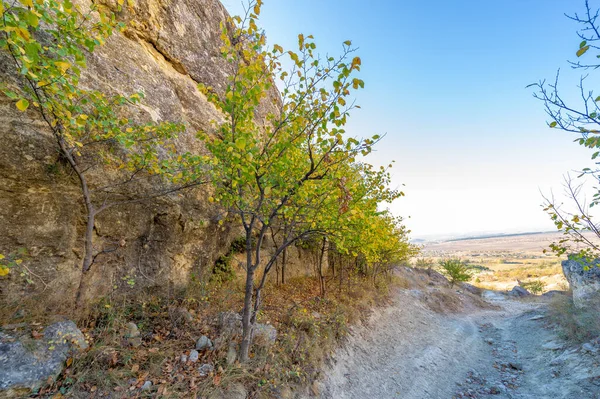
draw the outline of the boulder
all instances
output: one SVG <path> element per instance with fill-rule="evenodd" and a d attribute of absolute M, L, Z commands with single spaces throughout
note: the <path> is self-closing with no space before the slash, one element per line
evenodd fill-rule
<path fill-rule="evenodd" d="M 242 329 L 242 317 L 240 314 L 233 312 L 221 312 L 218 317 L 218 323 L 219 329 L 223 335 L 233 337 L 237 335 L 241 335 Z"/>
<path fill-rule="evenodd" d="M 222 335 L 231 338 L 242 336 L 242 317 L 240 314 L 232 312 L 221 312 L 218 318 L 219 328 Z M 272 344 L 275 342 L 277 335 L 277 330 L 270 324 L 255 323 L 253 330 L 253 342 L 258 344 L 267 346 Z"/>
<path fill-rule="evenodd" d="M 528 290 L 520 286 L 515 286 L 508 294 L 515 297 L 523 297 L 531 295 Z"/>
<path fill-rule="evenodd" d="M 578 260 L 573 256 L 569 256 L 569 259 L 562 262 L 562 266 L 563 272 L 573 292 L 573 302 L 575 306 L 581 308 L 591 299 L 597 299 L 600 294 L 600 259 L 597 259 L 590 263 L 583 260 Z"/>
<path fill-rule="evenodd" d="M 51 325 L 46 328 L 41 339 L 32 339 L 28 337 L 16 337 L 0 332 L 0 392 L 9 391 L 24 393 L 37 390 L 50 379 L 56 378 L 63 370 L 66 360 L 74 350 L 86 349 L 88 346 L 82 333 L 72 321 L 62 321 Z"/>
<path fill-rule="evenodd" d="M 552 298 L 558 295 L 567 295 L 567 292 L 558 290 L 551 290 L 542 294 L 542 297 Z"/>
<path fill-rule="evenodd" d="M 277 336 L 277 331 L 272 325 L 268 324 L 261 324 L 257 323 L 254 327 L 253 334 L 253 342 L 260 345 L 265 346 L 269 346 L 273 344 L 276 340 Z"/>

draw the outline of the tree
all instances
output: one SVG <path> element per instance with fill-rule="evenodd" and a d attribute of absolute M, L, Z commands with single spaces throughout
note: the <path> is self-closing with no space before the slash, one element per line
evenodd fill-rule
<path fill-rule="evenodd" d="M 459 259 L 454 259 L 450 259 L 442 260 L 439 262 L 442 272 L 449 280 L 452 288 L 456 283 L 468 281 L 472 278 L 472 274 L 468 271 L 468 267 Z"/>
<path fill-rule="evenodd" d="M 197 173 L 186 167 L 188 155 L 177 155 L 172 141 L 183 129 L 182 125 L 170 122 L 140 124 L 125 118 L 126 108 L 140 102 L 143 94 L 137 93 L 130 96 L 110 95 L 99 91 L 83 89 L 79 85 L 81 72 L 86 66 L 86 52 L 93 52 L 115 30 L 124 26 L 116 22 L 114 15 L 101 12 L 93 4 L 89 10 L 83 10 L 69 0 L 62 1 L 50 0 L 41 1 L 21 0 L 20 3 L 0 1 L 0 50 L 12 60 L 14 82 L 1 82 L 0 91 L 15 101 L 16 109 L 25 112 L 32 107 L 46 123 L 56 142 L 59 161 L 67 165 L 77 177 L 86 211 L 86 223 L 80 285 L 77 290 L 76 305 L 82 308 L 88 273 L 99 255 L 116 249 L 96 249 L 93 238 L 96 217 L 102 212 L 116 206 L 162 196 L 198 183 Z"/>
<path fill-rule="evenodd" d="M 223 25 L 222 54 L 234 70 L 224 94 L 220 96 L 209 87 L 199 85 L 211 102 L 225 115 L 225 119 L 212 134 L 205 132 L 200 134 L 212 156 L 210 166 L 215 192 L 213 198 L 244 228 L 246 243 L 246 276 L 244 306 L 242 318 L 243 332 L 240 354 L 241 361 L 247 360 L 252 336 L 252 330 L 261 301 L 261 292 L 269 272 L 280 255 L 289 245 L 310 235 L 326 233 L 327 227 L 321 224 L 322 214 L 313 209 L 331 209 L 330 204 L 337 201 L 338 183 L 348 164 L 354 163 L 358 155 L 367 156 L 379 136 L 362 140 L 346 137 L 344 127 L 350 112 L 356 106 L 347 99 L 353 90 L 363 87 L 364 83 L 352 75 L 360 69 L 361 59 L 352 56 L 353 50 L 349 41 L 343 44 L 341 56 L 322 59 L 315 53 L 316 45 L 311 36 L 298 35 L 298 52 L 286 51 L 278 44 L 267 50 L 265 35 L 257 28 L 256 21 L 260 12 L 261 0 L 251 3 L 245 18 L 235 17 Z M 284 218 L 290 226 L 278 242 L 274 252 L 263 257 L 262 245 L 269 228 Z M 272 107 L 263 124 L 259 124 L 256 119 L 259 107 Z M 279 90 L 282 100 L 268 96 L 276 90 L 274 79 L 280 79 Z M 282 66 L 285 57 L 291 65 L 290 71 Z"/>
<path fill-rule="evenodd" d="M 577 87 L 580 99 L 578 104 L 566 99 L 559 90 L 559 72 L 552 83 L 548 84 L 544 81 L 530 85 L 538 90 L 533 96 L 542 101 L 549 118 L 548 127 L 574 133 L 579 136 L 575 142 L 594 151 L 591 157 L 594 161 L 600 154 L 600 96 L 596 96 L 593 91 L 585 86 L 591 74 L 599 68 L 600 48 L 600 28 L 598 21 L 600 10 L 593 11 L 588 0 L 585 0 L 585 14 L 566 15 L 581 26 L 578 35 L 581 41 L 575 54 L 579 61 L 570 62 L 572 69 L 585 71 L 585 75 L 581 76 Z M 570 212 L 555 202 L 555 197 L 544 197 L 544 210 L 548 213 L 558 229 L 564 233 L 564 238 L 552 244 L 550 248 L 559 256 L 574 250 L 578 251 L 580 256 L 588 258 L 600 255 L 597 245 L 585 233 L 590 232 L 600 239 L 600 231 L 589 210 L 600 203 L 600 191 L 596 191 L 588 205 L 581 195 L 581 185 L 574 184 L 570 176 L 567 176 L 565 185 L 567 196 L 573 206 L 574 211 Z M 588 175 L 598 181 L 600 168 L 583 168 L 580 176 Z M 590 62 L 583 62 L 593 56 Z"/>

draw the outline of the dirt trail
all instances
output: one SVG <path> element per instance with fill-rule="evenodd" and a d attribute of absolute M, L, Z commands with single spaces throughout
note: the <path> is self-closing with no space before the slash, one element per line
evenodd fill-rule
<path fill-rule="evenodd" d="M 321 397 L 334 399 L 393 398 L 411 399 L 488 398 L 538 399 L 543 398 L 600 398 L 600 355 L 586 352 L 579 347 L 568 347 L 547 324 L 545 317 L 547 303 L 540 301 L 522 301 L 492 292 L 486 292 L 485 299 L 499 308 L 490 310 L 473 309 L 465 313 L 453 314 L 440 314 L 431 310 L 424 299 L 429 293 L 426 289 L 399 291 L 394 304 L 374 314 L 367 327 L 360 327 L 355 330 L 349 344 L 335 355 L 335 362 L 330 369 L 321 387 Z"/>

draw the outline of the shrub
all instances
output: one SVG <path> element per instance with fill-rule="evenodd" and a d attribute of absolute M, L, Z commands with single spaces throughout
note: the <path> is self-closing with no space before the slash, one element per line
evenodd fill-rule
<path fill-rule="evenodd" d="M 525 282 L 520 282 L 519 286 L 520 285 L 523 288 L 536 295 L 538 295 L 543 293 L 546 287 L 546 283 L 544 281 L 540 280 L 531 280 L 533 281 Z"/>
<path fill-rule="evenodd" d="M 232 256 L 231 252 L 228 253 L 217 258 L 214 265 L 213 270 L 212 269 L 213 274 L 211 278 L 212 281 L 222 282 L 231 281 L 235 276 L 235 272 L 232 265 Z"/>
<path fill-rule="evenodd" d="M 469 271 L 467 266 L 459 259 L 448 259 L 440 261 L 441 271 L 449 280 L 452 288 L 457 282 L 469 281 L 473 277 Z"/>

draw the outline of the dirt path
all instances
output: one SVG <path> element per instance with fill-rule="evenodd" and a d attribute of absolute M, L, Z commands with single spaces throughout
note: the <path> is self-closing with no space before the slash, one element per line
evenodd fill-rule
<path fill-rule="evenodd" d="M 442 314 L 434 312 L 425 305 L 426 290 L 399 291 L 395 304 L 373 315 L 368 327 L 357 328 L 347 346 L 336 354 L 335 361 L 321 387 L 321 397 L 335 399 L 356 398 L 401 398 L 405 399 L 490 398 L 536 399 L 541 398 L 600 398 L 600 356 L 582 351 L 579 347 L 568 348 L 558 337 L 556 332 L 546 326 L 545 314 L 547 305 L 543 302 L 523 302 L 490 292 L 486 296 L 486 300 L 499 308 L 492 310 L 479 310 L 457 314 Z"/>

